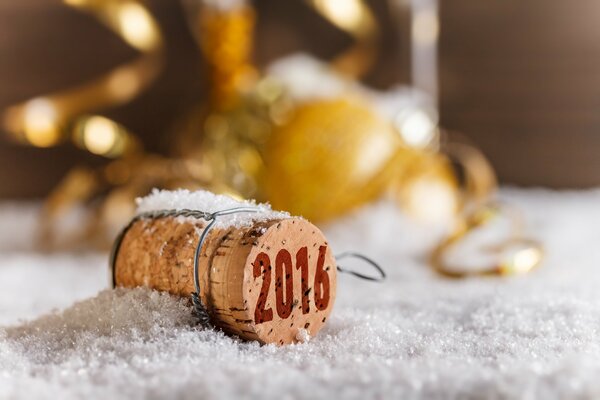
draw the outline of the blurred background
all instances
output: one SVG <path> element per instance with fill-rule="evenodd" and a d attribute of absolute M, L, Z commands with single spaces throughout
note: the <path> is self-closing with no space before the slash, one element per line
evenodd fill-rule
<path fill-rule="evenodd" d="M 439 12 L 439 107 L 442 127 L 463 132 L 488 155 L 502 183 L 559 187 L 584 187 L 600 184 L 600 158 L 595 156 L 600 145 L 600 82 L 597 70 L 600 63 L 600 32 L 596 19 L 600 4 L 593 0 L 581 0 L 576 7 L 564 0 L 496 0 L 484 2 L 454 0 L 441 2 Z M 82 13 L 58 1 L 40 0 L 0 1 L 0 109 L 45 93 L 79 84 L 135 57 L 137 52 L 88 14 Z M 137 134 L 150 151 L 165 154 L 172 139 L 171 133 L 184 112 L 208 97 L 205 61 L 190 32 L 185 9 L 180 2 L 154 0 L 146 3 L 163 31 L 167 54 L 164 69 L 146 91 L 125 104 L 101 110 L 104 115 L 117 119 Z M 302 50 L 327 61 L 353 42 L 353 38 L 330 23 L 302 0 L 258 0 L 253 2 L 257 12 L 256 35 L 253 58 L 259 68 L 287 54 Z M 46 196 L 72 166 L 79 164 L 100 165 L 104 159 L 66 144 L 50 148 L 24 146 L 11 140 L 6 131 L 0 135 L 0 196 L 8 199 Z M 361 79 L 367 84 L 380 89 L 411 81 L 410 4 L 401 0 L 368 0 L 380 30 L 380 49 L 373 66 Z"/>

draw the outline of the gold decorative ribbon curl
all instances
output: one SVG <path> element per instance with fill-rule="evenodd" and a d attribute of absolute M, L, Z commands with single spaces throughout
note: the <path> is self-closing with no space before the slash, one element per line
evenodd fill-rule
<path fill-rule="evenodd" d="M 65 5 L 90 14 L 129 45 L 142 53 L 138 58 L 90 81 L 68 89 L 35 97 L 8 108 L 3 115 L 2 126 L 13 138 L 19 142 L 39 147 L 51 147 L 70 138 L 79 146 L 93 153 L 113 157 L 123 154 L 137 146 L 138 142 L 129 131 L 115 121 L 89 118 L 94 116 L 80 116 L 100 109 L 117 106 L 128 102 L 137 96 L 155 80 L 162 68 L 164 47 L 162 35 L 157 23 L 146 7 L 139 0 L 62 0 Z"/>
<path fill-rule="evenodd" d="M 439 273 L 449 278 L 462 278 L 474 276 L 502 276 L 523 274 L 531 271 L 541 263 L 543 256 L 543 249 L 541 244 L 535 240 L 521 236 L 523 223 L 522 217 L 517 211 L 504 205 L 494 204 L 488 204 L 473 211 L 457 221 L 454 231 L 433 250 L 430 259 L 431 266 Z M 497 244 L 482 246 L 479 250 L 486 253 L 498 256 L 498 260 L 494 264 L 473 269 L 462 266 L 451 266 L 446 259 L 446 255 L 451 248 L 479 229 L 485 229 L 485 226 L 503 215 L 509 218 L 511 225 L 511 231 L 509 237 Z M 504 254 L 510 250 L 510 254 Z"/>
<path fill-rule="evenodd" d="M 307 0 L 308 4 L 321 16 L 339 29 L 350 35 L 356 42 L 353 46 L 333 59 L 330 64 L 334 69 L 351 78 L 360 78 L 370 69 L 374 62 L 378 51 L 378 43 L 380 36 L 379 28 L 373 13 L 363 0 Z"/>
<path fill-rule="evenodd" d="M 454 167 L 455 174 L 460 182 L 462 195 L 460 208 L 467 211 L 487 203 L 497 190 L 498 186 L 497 178 L 494 170 L 489 161 L 479 149 L 464 140 L 449 140 L 441 145 L 440 151 L 450 160 Z"/>
<path fill-rule="evenodd" d="M 454 164 L 461 182 L 462 194 L 461 208 L 455 219 L 455 224 L 452 231 L 433 250 L 430 257 L 430 264 L 435 271 L 447 277 L 454 278 L 463 278 L 473 276 L 501 276 L 523 274 L 531 271 L 541 263 L 544 252 L 541 244 L 537 241 L 523 236 L 524 221 L 520 213 L 514 208 L 490 201 L 496 191 L 498 184 L 493 168 L 487 159 L 479 149 L 465 142 L 455 141 L 443 144 L 442 150 Z M 491 246 L 487 245 L 477 250 L 490 254 L 498 255 L 499 259 L 494 265 L 482 266 L 476 269 L 467 268 L 463 266 L 451 266 L 446 259 L 448 252 L 456 245 L 478 230 L 483 229 L 494 220 L 503 216 L 507 218 L 512 226 L 508 237 L 504 238 L 501 242 Z M 510 250 L 510 255 L 503 254 Z"/>

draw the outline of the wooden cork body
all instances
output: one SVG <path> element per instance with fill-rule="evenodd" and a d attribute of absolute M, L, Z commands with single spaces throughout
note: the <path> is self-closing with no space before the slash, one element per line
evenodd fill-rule
<path fill-rule="evenodd" d="M 321 231 L 306 220 L 299 218 L 285 218 L 253 222 L 250 226 L 221 228 L 215 227 L 209 232 L 199 257 L 199 272 L 201 297 L 214 325 L 229 333 L 248 340 L 256 340 L 262 343 L 286 344 L 306 340 L 306 334 L 313 336 L 321 329 L 332 309 L 336 292 L 336 263 L 330 247 Z M 123 238 L 115 261 L 114 280 L 117 286 L 130 287 L 143 286 L 187 297 L 194 291 L 194 254 L 206 221 L 177 217 L 163 217 L 154 219 L 140 219 L 132 224 Z"/>

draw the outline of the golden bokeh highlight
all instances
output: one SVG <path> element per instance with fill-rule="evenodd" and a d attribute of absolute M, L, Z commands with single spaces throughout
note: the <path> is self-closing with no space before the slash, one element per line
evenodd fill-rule
<path fill-rule="evenodd" d="M 508 249 L 508 255 L 503 258 L 505 258 L 500 265 L 501 273 L 505 275 L 513 275 L 524 274 L 529 272 L 538 265 L 539 265 L 543 257 L 543 252 L 541 246 L 537 243 L 529 241 L 516 243 L 516 248 Z"/>
<path fill-rule="evenodd" d="M 131 138 L 132 136 L 123 126 L 110 119 L 100 116 L 81 117 L 76 124 L 74 131 L 74 140 L 77 145 L 93 154 L 111 158 L 122 156 L 127 151 L 132 151 L 134 147 L 134 143 Z"/>
<path fill-rule="evenodd" d="M 124 40 L 133 47 L 142 51 L 147 51 L 157 46 L 160 40 L 158 33 L 158 28 L 149 12 L 139 4 L 134 2 L 123 2 L 114 7 L 119 29 Z"/>
<path fill-rule="evenodd" d="M 23 111 L 23 126 L 24 138 L 33 145 L 39 147 L 49 147 L 57 144 L 60 140 L 59 114 L 54 104 L 48 100 L 43 98 L 39 98 L 28 101 L 25 105 Z"/>
<path fill-rule="evenodd" d="M 366 31 L 372 28 L 374 22 L 364 3 L 359 0 L 311 0 L 315 8 L 322 13 L 322 15 L 330 20 L 333 24 L 338 26 L 344 30 L 353 31 Z"/>
<path fill-rule="evenodd" d="M 437 115 L 433 111 L 429 111 L 424 108 L 414 107 L 408 107 L 399 112 L 392 121 L 405 144 L 409 147 L 419 149 L 424 149 L 436 144 L 439 135 Z"/>

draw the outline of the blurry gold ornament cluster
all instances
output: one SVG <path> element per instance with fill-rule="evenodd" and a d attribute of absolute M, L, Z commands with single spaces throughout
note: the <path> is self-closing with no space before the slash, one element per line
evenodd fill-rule
<path fill-rule="evenodd" d="M 383 196 L 391 197 L 410 214 L 426 220 L 454 221 L 456 228 L 433 252 L 432 263 L 436 270 L 449 276 L 466 276 L 472 273 L 458 269 L 449 270 L 443 256 L 447 249 L 475 230 L 485 227 L 486 221 L 480 218 L 496 188 L 495 173 L 481 152 L 466 143 L 452 142 L 439 130 L 436 113 L 423 105 L 405 106 L 390 118 L 378 111 L 368 95 L 356 85 L 350 84 L 340 93 L 324 98 L 299 99 L 281 80 L 267 74 L 261 76 L 251 61 L 255 12 L 246 1 L 238 1 L 227 7 L 200 0 L 185 0 L 191 27 L 207 62 L 212 90 L 210 99 L 182 121 L 172 159 L 145 153 L 136 137 L 119 123 L 101 116 L 87 114 L 99 108 L 121 104 L 138 95 L 154 78 L 161 68 L 163 39 L 156 23 L 142 3 L 134 0 L 65 0 L 65 4 L 91 13 L 142 54 L 139 60 L 118 68 L 106 76 L 74 89 L 33 99 L 10 108 L 5 116 L 5 127 L 17 139 L 36 146 L 47 147 L 71 138 L 76 145 L 93 153 L 117 159 L 99 169 L 75 168 L 48 198 L 45 209 L 44 242 L 73 245 L 76 237 L 85 242 L 108 243 L 134 211 L 134 199 L 154 188 L 205 188 L 216 192 L 271 202 L 274 208 L 283 209 L 317 222 L 331 220 Z M 350 82 L 369 68 L 374 56 L 377 28 L 373 15 L 363 1 L 352 0 L 342 3 L 335 0 L 308 0 L 311 6 L 334 25 L 355 37 L 357 43 L 329 64 L 330 70 Z M 540 262 L 541 250 L 538 244 L 515 236 L 510 240 L 521 245 L 509 263 L 482 271 L 495 274 L 527 272 Z M 78 210 L 86 213 L 89 223 L 81 228 L 75 237 L 60 235 L 56 230 L 64 216 Z"/>
<path fill-rule="evenodd" d="M 40 147 L 54 146 L 70 139 L 81 147 L 93 153 L 109 157 L 122 156 L 137 150 L 139 143 L 126 128 L 116 122 L 87 115 L 100 109 L 117 106 L 129 102 L 151 84 L 161 71 L 163 62 L 163 39 L 157 23 L 150 13 L 139 0 L 63 0 L 64 4 L 92 15 L 129 45 L 141 53 L 138 58 L 107 73 L 89 82 L 64 90 L 40 96 L 10 107 L 3 115 L 3 127 L 17 141 Z"/>

